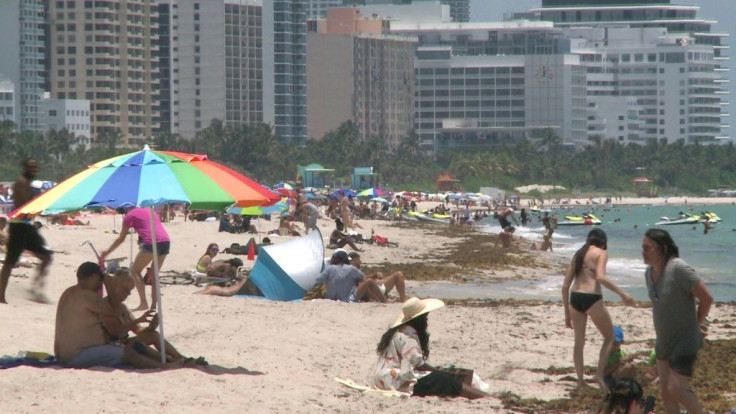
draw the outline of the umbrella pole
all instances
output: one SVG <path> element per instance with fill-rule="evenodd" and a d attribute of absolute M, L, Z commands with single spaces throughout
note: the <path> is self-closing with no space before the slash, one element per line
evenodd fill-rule
<path fill-rule="evenodd" d="M 156 289 L 156 294 L 157 312 L 159 323 L 161 363 L 166 364 L 166 353 L 165 346 L 163 308 L 161 298 L 161 290 L 159 274 L 157 243 L 155 228 L 155 215 L 154 207 L 150 205 L 150 219 L 152 242 L 154 277 L 154 285 Z"/>

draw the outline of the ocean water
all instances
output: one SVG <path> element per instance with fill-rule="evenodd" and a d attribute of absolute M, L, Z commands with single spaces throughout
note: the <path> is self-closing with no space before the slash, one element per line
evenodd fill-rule
<path fill-rule="evenodd" d="M 641 256 L 641 243 L 645 232 L 663 217 L 677 217 L 680 211 L 698 214 L 702 211 L 714 211 L 723 221 L 713 225 L 708 234 L 703 234 L 703 225 L 679 225 L 659 226 L 671 234 L 679 249 L 681 258 L 691 265 L 705 282 L 716 301 L 736 301 L 736 256 L 733 251 L 736 244 L 736 205 L 718 206 L 689 205 L 639 206 L 614 206 L 609 208 L 598 206 L 581 206 L 568 210 L 552 210 L 562 221 L 565 215 L 578 215 L 591 210 L 603 223 L 599 227 L 607 233 L 609 259 L 607 269 L 608 276 L 618 285 L 629 292 L 638 300 L 648 301 L 644 277 L 645 265 Z M 513 281 L 490 285 L 464 285 L 426 286 L 421 289 L 423 294 L 445 297 L 494 298 L 533 298 L 559 300 L 564 275 L 551 274 L 543 276 L 541 281 Z M 583 245 L 591 226 L 559 226 L 553 238 L 554 255 L 560 256 L 564 260 L 569 261 L 577 249 Z M 516 235 L 531 240 L 541 240 L 544 229 L 537 216 L 533 216 L 529 227 L 517 229 Z M 496 221 L 490 220 L 480 229 L 497 234 L 501 229 Z M 619 300 L 618 296 L 604 288 L 604 297 L 608 300 Z"/>

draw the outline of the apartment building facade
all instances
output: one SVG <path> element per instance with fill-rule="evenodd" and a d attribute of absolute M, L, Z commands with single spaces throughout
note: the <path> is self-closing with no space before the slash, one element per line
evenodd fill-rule
<path fill-rule="evenodd" d="M 156 91 L 158 87 L 158 35 L 156 2 L 152 0 L 128 0 L 124 1 L 92 0 L 58 1 L 48 1 L 49 42 L 49 73 L 51 99 L 84 99 L 90 101 L 91 124 L 90 131 L 93 140 L 103 134 L 120 134 L 121 145 L 143 146 L 158 128 L 156 121 L 159 117 L 157 112 Z"/>
<path fill-rule="evenodd" d="M 727 35 L 713 32 L 714 21 L 697 18 L 698 6 L 672 5 L 669 0 L 615 0 L 608 1 L 574 0 L 543 0 L 542 7 L 530 11 L 540 19 L 554 22 L 555 26 L 563 29 L 567 38 L 584 40 L 571 52 L 581 54 L 581 63 L 586 66 L 588 73 L 588 98 L 592 106 L 606 106 L 602 99 L 609 101 L 618 97 L 620 106 L 626 108 L 629 97 L 634 97 L 641 110 L 639 117 L 644 124 L 642 130 L 631 136 L 614 133 L 610 136 L 622 142 L 644 143 L 648 141 L 671 142 L 681 140 L 686 143 L 719 144 L 732 142 L 732 138 L 724 134 L 728 90 L 724 86 L 724 74 L 729 69 L 724 65 L 728 58 L 722 40 Z M 599 128 L 594 126 L 590 133 L 597 133 Z M 606 130 L 620 128 L 611 124 Z"/>
<path fill-rule="evenodd" d="M 263 91 L 263 121 L 273 126 L 275 134 L 290 143 L 304 146 L 307 138 L 307 94 L 306 53 L 307 21 L 304 0 L 272 0 L 264 2 L 263 9 Z"/>
<path fill-rule="evenodd" d="M 45 0 L 15 0 L 0 2 L 0 26 L 2 30 L 3 38 L 0 44 L 0 71 L 12 84 L 14 88 L 14 106 L 13 111 L 14 121 L 20 130 L 41 131 L 42 127 L 39 120 L 39 102 L 43 94 L 47 89 L 47 45 Z"/>
<path fill-rule="evenodd" d="M 198 0 L 179 0 L 172 10 L 171 42 L 172 90 L 171 98 L 172 132 L 191 139 L 215 119 L 221 120 L 227 125 L 253 124 L 263 122 L 262 9 L 261 2 L 250 0 L 228 0 L 213 2 Z"/>
<path fill-rule="evenodd" d="M 384 34 L 388 32 L 388 20 L 372 18 L 364 18 L 356 8 L 338 8 L 329 10 L 327 17 L 316 31 L 308 34 L 307 42 L 308 104 L 308 133 L 310 138 L 320 138 L 346 121 L 352 120 L 359 132 L 360 139 L 365 140 L 379 135 L 386 143 L 388 151 L 396 150 L 402 138 L 412 133 L 414 122 L 414 53 L 417 39 L 410 37 Z"/>

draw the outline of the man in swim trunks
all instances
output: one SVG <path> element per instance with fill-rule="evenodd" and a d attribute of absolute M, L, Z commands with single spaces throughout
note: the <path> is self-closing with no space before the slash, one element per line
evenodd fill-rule
<path fill-rule="evenodd" d="M 507 229 L 505 228 L 512 226 L 509 220 L 509 216 L 513 220 L 516 225 L 519 226 L 519 224 L 514 215 L 514 210 L 510 207 L 502 206 L 498 211 L 498 219 L 500 226 L 501 224 L 502 229 Z"/>
<path fill-rule="evenodd" d="M 5 295 L 11 272 L 25 249 L 31 252 L 41 261 L 38 267 L 38 271 L 30 290 L 31 300 L 41 303 L 50 303 L 47 297 L 42 292 L 48 267 L 52 259 L 52 253 L 46 245 L 45 241 L 28 217 L 14 217 L 10 222 L 8 231 L 7 252 L 0 274 L 0 303 L 7 303 Z M 18 209 L 36 196 L 39 192 L 32 187 L 31 183 L 38 173 L 39 169 L 37 161 L 33 159 L 27 159 L 23 161 L 23 172 L 13 185 L 13 195 L 14 209 Z"/>
<path fill-rule="evenodd" d="M 380 271 L 370 275 L 366 275 L 364 283 L 374 283 L 378 288 L 384 297 L 395 287 L 400 299 L 402 303 L 406 301 L 405 288 L 405 279 L 403 273 L 400 271 L 396 271 L 385 277 Z M 362 263 L 360 255 L 356 252 L 350 252 L 348 255 L 350 259 L 350 264 L 360 270 Z M 363 297 L 357 298 L 362 301 L 369 301 L 370 297 L 367 293 Z"/>
<path fill-rule="evenodd" d="M 73 368 L 88 368 L 94 366 L 118 367 L 124 365 L 145 369 L 158 368 L 176 368 L 185 366 L 183 362 L 163 364 L 147 354 L 145 347 L 131 345 L 111 344 L 107 343 L 102 326 L 102 318 L 116 318 L 117 314 L 111 305 L 97 294 L 103 283 L 103 273 L 97 264 L 85 261 L 77 270 L 77 284 L 66 289 L 60 297 L 57 308 L 54 347 L 55 356 L 62 366 Z"/>
<path fill-rule="evenodd" d="M 306 221 L 305 228 L 306 226 L 305 234 L 308 234 L 310 230 L 317 230 L 317 221 L 320 215 L 318 207 L 313 204 L 308 202 L 303 202 L 305 203 L 301 203 L 300 208 L 303 214 L 306 214 Z"/>

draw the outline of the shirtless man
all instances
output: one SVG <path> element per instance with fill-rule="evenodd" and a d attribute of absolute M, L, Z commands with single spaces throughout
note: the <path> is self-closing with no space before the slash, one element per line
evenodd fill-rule
<path fill-rule="evenodd" d="M 395 287 L 400 299 L 402 303 L 406 301 L 405 286 L 405 279 L 403 273 L 400 271 L 395 271 L 385 278 L 381 272 L 377 272 L 369 276 L 367 274 L 364 283 L 369 282 L 375 283 L 384 297 Z M 350 264 L 360 270 L 362 262 L 360 255 L 356 252 L 349 252 Z M 363 297 L 357 299 L 367 301 L 369 298 L 367 294 Z"/>
<path fill-rule="evenodd" d="M 160 347 L 160 336 L 156 330 L 158 326 L 158 320 L 154 310 L 149 310 L 137 319 L 123 302 L 135 287 L 135 281 L 128 269 L 119 269 L 108 282 L 108 296 L 103 299 L 111 305 L 116 315 L 113 319 L 103 316 L 104 326 L 104 331 L 109 341 L 127 344 L 136 341 L 146 346 Z M 166 352 L 167 361 L 173 362 L 187 359 L 177 351 L 168 341 L 164 341 Z M 129 338 L 129 332 L 133 332 L 135 336 Z M 153 354 L 159 362 L 160 355 Z M 142 325 L 147 322 L 147 327 Z"/>
<path fill-rule="evenodd" d="M 498 213 L 498 220 L 503 230 L 508 227 L 512 225 L 509 221 L 509 216 L 513 220 L 518 228 L 519 224 L 514 214 L 514 210 L 510 207 L 502 206 L 504 207 L 499 208 Z"/>
<path fill-rule="evenodd" d="M 103 274 L 98 264 L 85 261 L 77 270 L 77 284 L 66 289 L 59 299 L 56 316 L 54 351 L 56 357 L 62 366 L 73 368 L 88 368 L 94 366 L 117 367 L 124 364 L 135 368 L 150 369 L 155 368 L 164 369 L 185 367 L 185 361 L 164 364 L 148 353 L 146 347 L 137 342 L 130 344 L 110 343 L 106 340 L 103 329 L 103 319 L 117 318 L 118 314 L 108 302 L 99 297 L 97 293 L 103 284 Z M 187 367 L 195 364 L 187 362 Z M 143 316 L 151 317 L 150 313 Z"/>
<path fill-rule="evenodd" d="M 22 252 L 27 250 L 33 253 L 41 262 L 38 267 L 38 271 L 29 292 L 31 300 L 41 303 L 51 303 L 42 292 L 48 267 L 51 262 L 52 253 L 47 247 L 45 242 L 31 222 L 29 218 L 16 216 L 10 221 L 8 233 L 7 252 L 0 274 L 0 303 L 7 303 L 5 295 L 12 269 L 18 261 Z M 27 159 L 23 161 L 23 172 L 13 185 L 13 193 L 14 209 L 21 207 L 37 195 L 31 185 L 39 170 L 37 161 L 33 159 Z"/>

